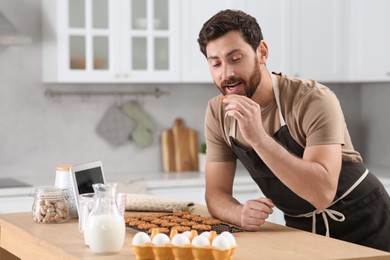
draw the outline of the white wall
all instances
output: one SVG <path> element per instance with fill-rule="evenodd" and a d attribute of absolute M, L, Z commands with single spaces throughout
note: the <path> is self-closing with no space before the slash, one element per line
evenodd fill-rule
<path fill-rule="evenodd" d="M 151 148 L 141 149 L 131 142 L 118 148 L 112 147 L 95 133 L 95 127 L 105 111 L 112 104 L 123 102 L 132 98 L 98 97 L 67 97 L 53 98 L 43 95 L 46 89 L 64 90 L 81 88 L 103 90 L 113 89 L 130 90 L 144 89 L 153 90 L 156 86 L 170 94 L 157 98 L 150 96 L 136 98 L 145 110 L 155 121 L 160 131 L 171 126 L 176 117 L 183 117 L 188 126 L 199 131 L 201 141 L 203 137 L 203 116 L 208 99 L 217 93 L 214 86 L 210 85 L 69 85 L 43 84 L 41 78 L 41 53 L 40 38 L 41 34 L 40 17 L 40 0 L 0 0 L 0 8 L 16 26 L 19 30 L 33 38 L 33 44 L 25 46 L 0 47 L 0 176 L 14 176 L 37 175 L 54 176 L 55 166 L 60 164 L 77 163 L 99 159 L 103 161 L 107 174 L 126 173 L 135 177 L 142 177 L 144 173 L 161 170 L 160 140 L 157 134 Z M 390 168 L 389 152 L 390 140 L 386 135 L 390 129 L 390 119 L 379 117 L 379 113 L 390 111 L 390 84 L 373 84 L 360 86 L 359 84 L 342 84 L 331 86 L 339 96 L 343 107 L 355 146 L 365 155 L 367 163 L 383 168 Z"/>

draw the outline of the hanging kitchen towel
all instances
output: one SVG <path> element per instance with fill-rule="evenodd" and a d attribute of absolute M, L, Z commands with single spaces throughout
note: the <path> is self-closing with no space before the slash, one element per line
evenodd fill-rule
<path fill-rule="evenodd" d="M 118 107 L 114 105 L 109 108 L 104 114 L 98 124 L 96 128 L 97 134 L 114 146 L 119 146 L 123 144 L 128 141 L 128 137 L 131 133 L 134 127 L 134 121 L 130 118 Z"/>
<path fill-rule="evenodd" d="M 192 211 L 195 206 L 195 202 L 174 199 L 170 199 L 147 194 L 138 194 L 128 193 L 126 199 L 126 204 L 125 209 L 131 211 L 158 211 L 167 212 L 188 211 Z"/>
<path fill-rule="evenodd" d="M 130 135 L 131 139 L 139 146 L 143 148 L 150 146 L 152 144 L 156 130 L 156 126 L 152 119 L 140 108 L 139 104 L 135 101 L 130 101 L 122 107 L 122 111 L 130 118 L 134 121 L 136 125 Z"/>

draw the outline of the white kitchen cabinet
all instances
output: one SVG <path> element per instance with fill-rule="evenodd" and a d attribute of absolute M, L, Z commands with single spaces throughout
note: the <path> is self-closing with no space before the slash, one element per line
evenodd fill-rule
<path fill-rule="evenodd" d="M 348 41 L 346 33 L 348 25 L 345 13 L 348 6 L 346 2 L 335 0 L 328 1 L 316 0 L 305 0 L 289 1 L 283 0 L 269 1 L 265 0 L 253 1 L 247 0 L 231 2 L 227 1 L 215 1 L 211 4 L 206 4 L 210 7 L 206 12 L 201 1 L 191 0 L 182 4 L 182 18 L 183 28 L 182 43 L 183 48 L 182 61 L 182 82 L 212 82 L 211 77 L 206 59 L 200 51 L 197 41 L 198 34 L 204 22 L 219 10 L 230 8 L 241 9 L 256 18 L 262 30 L 264 38 L 269 47 L 269 55 L 267 66 L 270 71 L 280 72 L 291 75 L 316 79 L 320 81 L 343 81 L 346 76 L 346 59 L 347 55 L 345 51 Z"/>
<path fill-rule="evenodd" d="M 292 75 L 305 78 L 309 78 L 320 81 L 329 81 L 336 82 L 345 80 L 347 68 L 347 58 L 348 36 L 346 33 L 348 29 L 348 18 L 345 16 L 349 4 L 345 1 L 333 0 L 326 1 L 320 0 L 300 0 L 292 2 L 291 15 L 291 31 L 292 35 L 291 48 L 291 56 L 287 58 L 291 60 L 291 71 Z"/>
<path fill-rule="evenodd" d="M 32 211 L 32 207 L 34 200 L 34 198 L 26 195 L 27 196 L 20 196 L 4 197 L 0 197 L 0 214 L 10 213 L 23 212 L 28 212 Z"/>
<path fill-rule="evenodd" d="M 350 50 L 350 79 L 354 81 L 366 82 L 385 81 L 390 81 L 390 52 L 388 49 L 390 45 L 390 31 L 388 27 L 390 24 L 390 17 L 388 13 L 390 9 L 390 1 L 386 0 L 374 0 L 370 1 L 360 0 L 350 0 L 349 14 L 351 27 L 349 36 L 351 40 Z"/>
<path fill-rule="evenodd" d="M 84 0 L 42 0 L 43 41 L 43 78 L 45 82 L 72 83 L 213 83 L 206 59 L 200 51 L 197 41 L 198 35 L 203 23 L 220 10 L 229 8 L 242 10 L 255 17 L 260 25 L 269 48 L 269 58 L 267 64 L 269 70 L 305 78 L 310 78 L 323 82 L 390 81 L 390 52 L 385 52 L 390 43 L 390 31 L 378 29 L 390 23 L 390 17 L 386 12 L 390 7 L 390 2 L 385 0 L 350 0 L 346 1 L 332 0 L 298 0 L 294 1 L 282 0 L 212 0 Z"/>
<path fill-rule="evenodd" d="M 386 14 L 390 7 L 390 2 L 386 0 L 376 0 L 372 1 L 358 0 L 341 1 L 337 0 L 298 0 L 294 1 L 282 0 L 271 1 L 263 0 L 253 1 L 249 0 L 235 1 L 215 1 L 211 2 L 191 0 L 182 3 L 182 61 L 181 82 L 212 82 L 206 59 L 200 51 L 197 41 L 198 34 L 204 22 L 219 10 L 230 8 L 240 9 L 255 17 L 260 24 L 265 40 L 269 46 L 269 57 L 267 65 L 269 70 L 304 78 L 310 78 L 322 82 L 353 82 L 376 81 L 390 81 L 390 52 L 386 51 L 390 43 L 390 31 L 382 28 L 390 23 L 390 16 Z M 206 4 L 209 8 L 205 10 Z"/>
<path fill-rule="evenodd" d="M 179 58 L 177 54 L 179 50 L 179 4 L 179 0 L 42 0 L 43 46 L 43 78 L 45 82 L 62 82 L 66 83 L 85 82 L 96 82 L 100 83 L 109 82 L 175 82 L 179 80 Z"/>
<path fill-rule="evenodd" d="M 253 1 L 249 0 L 233 1 L 219 0 L 215 1 L 199 0 L 188 0 L 182 2 L 182 38 L 181 43 L 183 47 L 182 58 L 182 62 L 181 81 L 190 83 L 195 82 L 202 82 L 211 83 L 212 79 L 206 59 L 199 49 L 199 46 L 197 41 L 199 32 L 205 22 L 220 10 L 229 9 L 240 9 L 255 17 L 260 25 L 265 39 L 270 48 L 270 56 L 267 65 L 271 70 L 289 72 L 289 61 L 285 58 L 289 51 L 289 32 L 286 19 L 290 11 L 289 7 L 290 3 L 284 0 L 277 0 L 273 1 L 261 0 Z"/>
<path fill-rule="evenodd" d="M 290 56 L 291 50 L 291 30 L 290 25 L 292 2 L 284 0 L 275 0 L 271 1 L 267 0 L 255 0 L 257 1 L 248 0 L 244 2 L 242 10 L 255 17 L 260 26 L 265 41 L 268 45 L 269 51 L 269 55 L 267 63 L 267 67 L 270 71 L 281 72 L 285 74 L 290 74 L 291 72 Z"/>
<path fill-rule="evenodd" d="M 229 9 L 238 9 L 242 8 L 243 0 L 215 0 L 211 1 L 205 0 L 187 0 L 182 2 L 181 20 L 182 26 L 182 33 L 181 44 L 183 49 L 181 57 L 182 62 L 181 81 L 185 82 L 206 83 L 212 83 L 213 81 L 211 76 L 206 58 L 201 52 L 197 41 L 200 30 L 205 22 L 220 10 Z"/>

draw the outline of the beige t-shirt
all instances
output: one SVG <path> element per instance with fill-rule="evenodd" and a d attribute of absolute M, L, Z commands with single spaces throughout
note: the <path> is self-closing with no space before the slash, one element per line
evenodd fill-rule
<path fill-rule="evenodd" d="M 298 144 L 304 148 L 308 146 L 327 144 L 342 144 L 342 157 L 343 161 L 357 162 L 362 162 L 362 158 L 358 152 L 354 150 L 341 108 L 338 100 L 334 93 L 328 88 L 315 81 L 296 78 L 280 75 L 279 85 L 281 110 L 282 115 L 289 129 L 291 135 Z M 236 157 L 230 146 L 228 139 L 232 117 L 225 117 L 224 104 L 221 103 L 218 95 L 209 101 L 205 118 L 205 133 L 207 149 L 207 160 L 215 162 L 232 161 L 236 160 Z M 275 100 L 265 107 L 261 111 L 264 128 L 268 134 L 273 135 L 281 126 L 277 105 Z M 251 149 L 250 145 L 246 143 L 237 126 L 235 139 L 239 146 Z"/>

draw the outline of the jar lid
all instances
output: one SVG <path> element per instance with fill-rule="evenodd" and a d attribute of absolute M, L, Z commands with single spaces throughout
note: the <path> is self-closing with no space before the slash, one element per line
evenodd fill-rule
<path fill-rule="evenodd" d="M 58 165 L 60 166 L 56 166 L 56 170 L 59 171 L 69 171 L 70 169 L 70 165 Z"/>
<path fill-rule="evenodd" d="M 62 196 L 63 194 L 67 189 L 57 187 L 53 186 L 39 186 L 41 187 L 37 187 L 34 191 L 34 194 L 38 195 L 53 196 Z"/>

